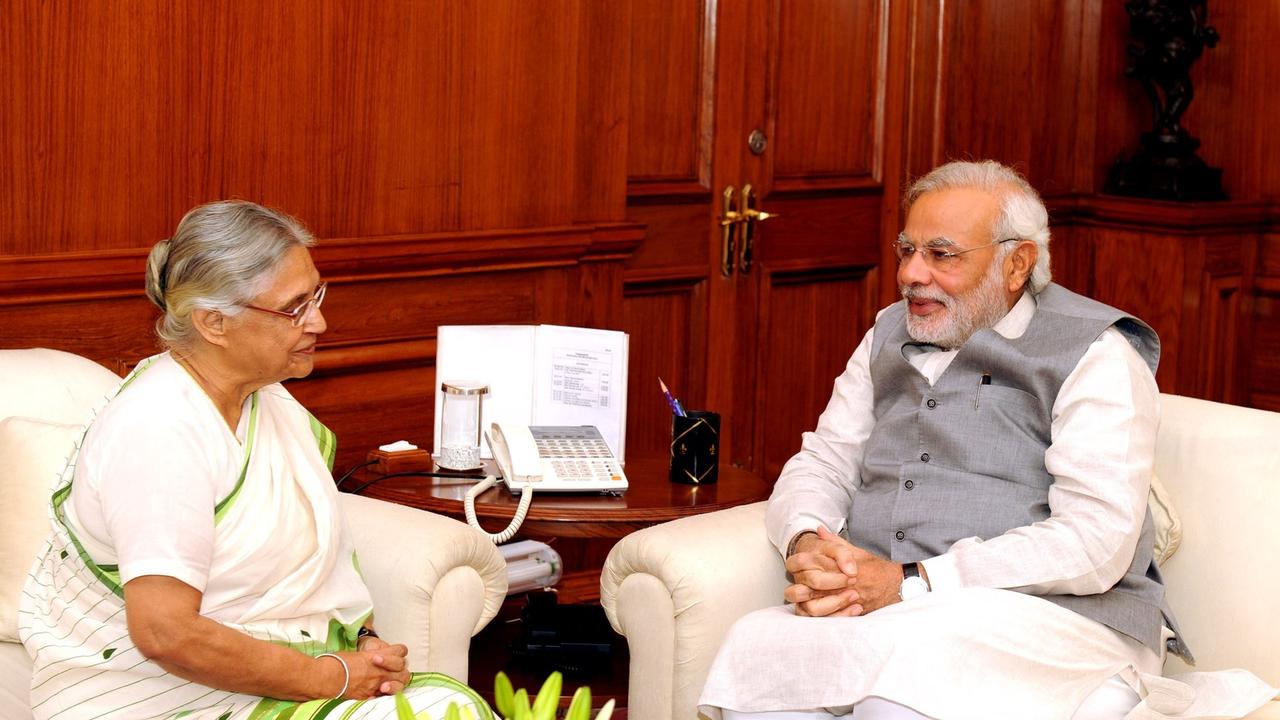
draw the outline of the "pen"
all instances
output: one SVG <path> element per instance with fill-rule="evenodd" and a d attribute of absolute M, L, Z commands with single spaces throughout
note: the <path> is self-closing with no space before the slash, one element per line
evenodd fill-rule
<path fill-rule="evenodd" d="M 981 377 L 978 388 L 975 394 L 974 410 L 977 411 L 978 409 L 982 386 L 989 385 L 991 384 L 991 377 L 990 372 L 984 372 Z"/>
<path fill-rule="evenodd" d="M 678 416 L 684 417 L 687 415 L 679 402 L 670 392 L 665 384 L 660 377 L 658 378 L 661 390 L 671 408 L 673 413 Z"/>

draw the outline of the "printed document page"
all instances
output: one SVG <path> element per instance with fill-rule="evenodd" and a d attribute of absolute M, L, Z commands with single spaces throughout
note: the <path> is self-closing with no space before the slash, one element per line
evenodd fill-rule
<path fill-rule="evenodd" d="M 618 460 L 624 462 L 627 378 L 628 335 L 622 332 L 547 325 L 537 327 L 535 348 L 534 425 L 595 425 Z"/>

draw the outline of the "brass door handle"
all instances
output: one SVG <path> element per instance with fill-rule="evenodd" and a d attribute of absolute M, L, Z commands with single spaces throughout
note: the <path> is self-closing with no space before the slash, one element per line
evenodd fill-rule
<path fill-rule="evenodd" d="M 724 277 L 729 277 L 733 274 L 736 246 L 736 226 L 746 222 L 746 218 L 738 211 L 734 196 L 736 190 L 734 186 L 727 186 L 722 193 L 722 211 L 719 217 L 722 235 L 721 272 Z"/>
<path fill-rule="evenodd" d="M 748 273 L 753 260 L 755 224 L 776 217 L 780 217 L 779 213 L 769 213 L 755 208 L 756 198 L 752 187 L 749 183 L 742 188 L 742 209 L 740 213 L 744 224 L 740 246 L 738 264 L 740 271 L 744 273 Z"/>

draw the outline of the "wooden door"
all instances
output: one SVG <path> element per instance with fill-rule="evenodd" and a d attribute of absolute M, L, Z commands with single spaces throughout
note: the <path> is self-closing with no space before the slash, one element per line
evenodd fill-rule
<path fill-rule="evenodd" d="M 896 167 L 899 132 L 892 125 L 900 102 L 898 72 L 890 67 L 889 37 L 902 22 L 886 0 L 758 0 L 693 4 L 676 0 L 634 0 L 628 218 L 649 224 L 646 239 L 625 271 L 624 313 L 632 342 L 629 446 L 644 451 L 666 449 L 670 414 L 656 389 L 659 375 L 691 406 L 720 411 L 727 460 L 774 478 L 825 405 L 832 384 L 876 312 L 887 206 L 896 206 L 897 180 L 884 169 Z M 748 185 L 756 199 L 754 208 L 777 216 L 736 225 L 730 262 L 724 264 L 723 197 L 730 186 L 739 204 Z"/>

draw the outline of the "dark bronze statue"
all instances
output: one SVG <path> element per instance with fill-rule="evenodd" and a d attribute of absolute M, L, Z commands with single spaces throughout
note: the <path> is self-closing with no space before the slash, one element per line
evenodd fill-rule
<path fill-rule="evenodd" d="M 1200 144 L 1181 124 L 1181 118 L 1195 95 L 1189 70 L 1206 48 L 1214 48 L 1219 38 L 1217 31 L 1206 24 L 1207 0 L 1128 0 L 1125 6 L 1130 18 L 1131 42 L 1128 49 L 1131 62 L 1125 73 L 1140 82 L 1151 104 L 1153 129 L 1140 135 L 1141 148 L 1131 160 L 1119 159 L 1112 169 L 1105 189 L 1108 193 L 1174 200 L 1226 200 L 1221 184 L 1221 170 L 1207 166 L 1195 153 Z"/>

